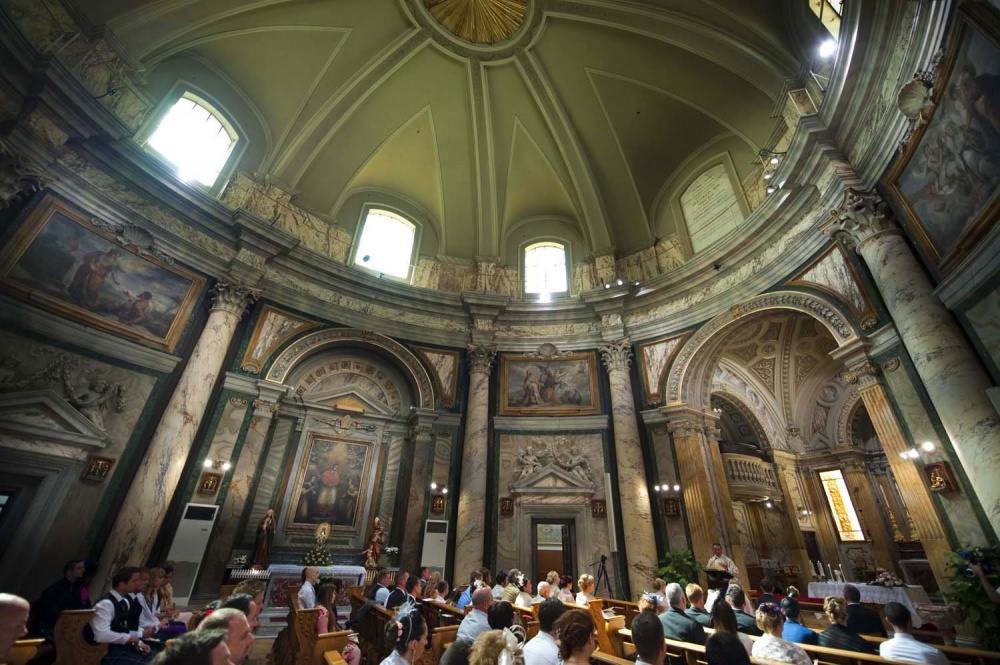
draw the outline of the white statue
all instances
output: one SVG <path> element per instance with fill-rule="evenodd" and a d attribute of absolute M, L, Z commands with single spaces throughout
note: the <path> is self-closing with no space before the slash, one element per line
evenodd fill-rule
<path fill-rule="evenodd" d="M 519 473 L 518 480 L 523 480 L 537 473 L 541 468 L 541 464 L 537 455 L 534 454 L 533 447 L 530 445 L 523 449 L 519 449 L 518 456 Z"/>
<path fill-rule="evenodd" d="M 104 411 L 112 409 L 119 414 L 125 410 L 125 388 L 120 384 L 111 384 L 99 378 L 91 381 L 85 389 L 77 392 L 68 376 L 64 376 L 64 388 L 68 402 L 100 429 L 105 432 Z"/>

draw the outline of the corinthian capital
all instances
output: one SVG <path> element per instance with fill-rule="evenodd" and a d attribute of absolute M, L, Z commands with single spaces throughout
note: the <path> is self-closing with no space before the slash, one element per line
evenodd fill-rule
<path fill-rule="evenodd" d="M 240 319 L 247 308 L 260 298 L 262 291 L 237 283 L 233 282 L 221 277 L 216 283 L 212 290 L 213 303 L 212 310 L 220 310 L 234 315 Z"/>
<path fill-rule="evenodd" d="M 471 344 L 467 346 L 468 361 L 471 372 L 489 374 L 496 355 L 496 347 Z"/>
<path fill-rule="evenodd" d="M 42 186 L 42 176 L 40 170 L 19 155 L 9 143 L 0 138 L 0 210 L 15 206 L 25 201 Z"/>
<path fill-rule="evenodd" d="M 831 211 L 829 219 L 820 226 L 821 232 L 834 239 L 841 239 L 849 247 L 857 248 L 864 242 L 882 233 L 899 231 L 891 210 L 888 205 L 875 190 L 864 192 L 846 187 L 843 199 L 839 207 Z"/>
<path fill-rule="evenodd" d="M 598 347 L 603 363 L 609 372 L 620 370 L 628 372 L 632 356 L 632 349 L 630 340 L 627 338 L 621 338 L 610 342 L 602 344 Z"/>
<path fill-rule="evenodd" d="M 877 385 L 880 383 L 881 370 L 877 364 L 866 358 L 859 362 L 850 364 L 847 371 L 844 373 L 844 377 L 849 383 L 856 384 L 862 389 Z"/>

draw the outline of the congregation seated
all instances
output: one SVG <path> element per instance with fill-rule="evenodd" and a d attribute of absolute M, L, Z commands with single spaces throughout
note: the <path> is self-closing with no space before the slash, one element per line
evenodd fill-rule
<path fill-rule="evenodd" d="M 690 606 L 686 612 L 688 616 L 695 620 L 704 627 L 711 627 L 712 623 L 712 617 L 710 613 L 705 610 L 705 597 L 704 590 L 697 584 L 691 583 L 686 586 L 685 591 L 688 602 Z"/>
<path fill-rule="evenodd" d="M 301 576 L 301 586 L 297 595 L 301 609 L 309 609 L 315 607 L 316 603 L 315 585 L 319 582 L 319 568 L 310 566 L 303 569 Z"/>
<path fill-rule="evenodd" d="M 499 630 L 512 627 L 515 622 L 515 612 L 512 604 L 502 600 L 501 602 L 492 604 L 487 613 L 487 620 L 489 629 L 494 630 Z"/>
<path fill-rule="evenodd" d="M 665 637 L 669 639 L 692 643 L 701 645 L 705 644 L 706 638 L 702 625 L 686 614 L 686 604 L 683 590 L 678 583 L 671 583 L 666 586 L 666 594 L 669 607 L 666 611 L 659 615 Z M 681 661 L 676 661 L 678 665 L 683 665 Z M 675 663 L 675 658 L 670 661 Z"/>
<path fill-rule="evenodd" d="M 477 636 L 489 629 L 488 612 L 494 601 L 494 597 L 491 589 L 479 588 L 472 595 L 472 609 L 465 617 L 461 623 L 456 638 L 458 640 L 474 641 Z"/>
<path fill-rule="evenodd" d="M 90 609 L 89 594 L 82 584 L 86 571 L 86 563 L 82 560 L 70 560 L 63 567 L 63 576 L 45 589 L 33 605 L 31 634 L 41 637 L 52 638 L 56 621 L 64 610 Z"/>
<path fill-rule="evenodd" d="M 152 634 L 152 630 L 140 631 L 137 626 L 140 613 L 135 612 L 131 597 L 143 588 L 142 578 L 139 567 L 124 567 L 112 576 L 110 592 L 94 605 L 94 615 L 90 623 L 91 638 L 94 643 L 108 645 L 108 652 L 101 662 L 106 665 L 110 663 L 148 663 L 151 659 L 151 647 L 141 639 Z M 133 616 L 135 621 L 131 623 Z"/>
<path fill-rule="evenodd" d="M 812 665 L 812 660 L 801 647 L 781 637 L 784 623 L 784 616 L 779 605 L 772 602 L 764 602 L 756 610 L 757 625 L 764 634 L 754 642 L 751 653 L 754 658 L 789 663 L 796 665 Z"/>
<path fill-rule="evenodd" d="M 517 575 L 508 575 L 509 585 L 515 590 L 513 599 L 503 598 L 505 600 L 521 607 L 530 607 L 533 600 L 531 594 L 532 586 L 530 578 L 522 572 L 517 571 Z"/>
<path fill-rule="evenodd" d="M 559 653 L 561 661 L 566 665 L 588 665 L 591 654 L 595 651 L 597 646 L 595 634 L 596 628 L 592 614 L 586 611 L 577 609 L 568 609 L 556 622 L 555 627 L 559 642 Z"/>
<path fill-rule="evenodd" d="M 404 608 L 396 617 L 396 621 L 386 624 L 386 643 L 392 646 L 390 654 L 382 661 L 382 665 L 411 665 L 419 662 L 424 652 L 428 634 L 428 629 L 422 614 L 412 606 Z"/>
<path fill-rule="evenodd" d="M 667 610 L 669 606 L 666 596 L 666 583 L 662 578 L 657 578 L 653 581 L 652 588 L 652 594 L 656 597 L 658 605 L 658 611 L 662 612 Z M 690 601 L 690 593 L 689 596 Z"/>
<path fill-rule="evenodd" d="M 824 602 L 824 611 L 831 625 L 818 636 L 819 645 L 825 647 L 870 654 L 876 654 L 874 648 L 857 633 L 847 626 L 848 614 L 844 599 L 836 597 L 828 597 Z"/>
<path fill-rule="evenodd" d="M 499 599 L 511 603 L 515 603 L 517 597 L 520 592 L 520 588 L 518 582 L 522 579 L 523 574 L 520 570 L 513 568 L 508 571 L 506 575 L 507 582 L 503 590 Z"/>
<path fill-rule="evenodd" d="M 750 665 L 750 658 L 736 634 L 724 632 L 716 632 L 705 643 L 705 655 L 708 665 Z"/>
<path fill-rule="evenodd" d="M 855 633 L 861 633 L 877 635 L 881 637 L 886 637 L 887 633 L 878 613 L 862 605 L 860 591 L 856 586 L 848 584 L 844 588 L 843 592 L 847 607 L 847 621 L 846 626 Z"/>
<path fill-rule="evenodd" d="M 250 595 L 245 593 L 233 593 L 221 602 L 220 609 L 226 608 L 237 609 L 245 615 L 252 631 L 255 631 L 259 625 L 259 617 L 261 609 Z"/>
<path fill-rule="evenodd" d="M 646 612 L 639 615 L 632 621 L 632 639 L 635 646 L 637 657 L 636 663 L 644 665 L 662 665 L 666 657 L 663 626 L 654 613 Z M 529 665 L 526 660 L 525 665 Z"/>
<path fill-rule="evenodd" d="M 468 665 L 498 665 L 502 653 L 506 650 L 516 661 L 522 653 L 519 647 L 518 637 L 507 630 L 498 630 L 494 629 L 486 632 L 479 636 L 473 644 L 469 654 Z"/>
<path fill-rule="evenodd" d="M 494 579 L 495 584 L 492 588 L 492 595 L 495 600 L 501 600 L 504 591 L 507 585 L 507 573 L 504 571 L 498 571 Z"/>
<path fill-rule="evenodd" d="M 793 597 L 789 596 L 781 600 L 781 608 L 784 614 L 785 618 L 782 634 L 782 638 L 791 642 L 814 645 L 818 645 L 818 634 L 814 631 L 806 627 L 799 621 L 801 612 L 800 603 Z"/>
<path fill-rule="evenodd" d="M 546 581 L 540 581 L 536 588 L 536 594 L 534 598 L 532 598 L 532 604 L 541 603 L 550 598 L 552 591 L 552 586 Z"/>
<path fill-rule="evenodd" d="M 149 571 L 145 590 L 135 596 L 140 608 L 139 629 L 153 628 L 153 638 L 165 641 L 187 632 L 187 627 L 184 623 L 174 620 L 176 614 L 164 612 L 161 607 L 162 603 L 161 596 L 166 577 L 162 568 L 156 567 Z"/>
<path fill-rule="evenodd" d="M 3 662 L 14 643 L 28 631 L 26 625 L 31 605 L 24 599 L 13 594 L 0 593 L 0 662 Z"/>
<path fill-rule="evenodd" d="M 565 603 L 575 603 L 575 597 L 573 593 L 573 581 L 572 576 L 564 574 L 558 579 L 558 591 L 556 595 L 557 599 Z"/>
<path fill-rule="evenodd" d="M 733 609 L 726 600 L 720 599 L 713 605 L 711 613 L 712 625 L 712 629 L 717 633 L 721 632 L 734 634 L 741 643 L 748 656 L 751 652 L 753 647 L 753 642 L 747 634 L 740 632 L 735 613 Z"/>
<path fill-rule="evenodd" d="M 900 603 L 891 601 L 885 604 L 885 614 L 886 618 L 893 628 L 893 637 L 879 644 L 879 655 L 884 659 L 908 661 L 933 665 L 948 665 L 948 658 L 939 650 L 916 640 L 911 633 L 912 629 L 912 617 L 909 610 Z"/>
<path fill-rule="evenodd" d="M 554 598 L 548 598 L 540 604 L 538 610 L 539 632 L 527 642 L 523 650 L 524 665 L 557 665 L 559 658 L 559 650 L 556 638 L 555 625 L 558 620 L 567 610 L 566 605 Z M 662 643 L 662 628 L 661 630 L 661 645 Z"/>
<path fill-rule="evenodd" d="M 371 595 L 371 599 L 385 608 L 386 602 L 390 594 L 388 586 L 391 580 L 392 576 L 391 572 L 385 568 L 380 568 L 377 573 L 375 586 Z"/>
<path fill-rule="evenodd" d="M 319 611 L 316 620 L 316 632 L 321 634 L 343 630 L 337 619 L 336 601 L 341 587 L 336 583 L 323 583 L 317 589 L 317 603 L 316 607 Z M 346 662 L 350 665 L 359 665 L 361 658 L 361 651 L 354 643 L 348 643 L 340 652 Z"/>
<path fill-rule="evenodd" d="M 255 579 L 251 579 L 241 581 L 234 587 L 231 595 L 236 596 L 244 593 L 252 598 L 255 614 L 252 618 L 248 616 L 252 627 L 256 628 L 259 623 L 259 618 L 264 606 L 264 599 L 266 591 L 266 585 L 263 581 Z"/>
<path fill-rule="evenodd" d="M 579 589 L 575 599 L 576 604 L 585 606 L 588 605 L 590 600 L 594 597 L 595 583 L 594 577 L 590 574 L 584 573 L 580 577 L 577 583 Z"/>
<path fill-rule="evenodd" d="M 200 630 L 182 635 L 170 641 L 154 661 L 154 665 L 228 665 L 237 661 L 230 660 L 231 656 L 228 645 L 226 630 Z"/>
<path fill-rule="evenodd" d="M 481 586 L 489 587 L 483 580 L 483 574 L 479 571 L 475 571 L 470 574 L 469 585 L 460 595 L 456 603 L 457 609 L 464 610 L 472 601 L 472 595 L 475 590 Z"/>
<path fill-rule="evenodd" d="M 744 609 L 746 602 L 746 598 L 745 593 L 742 588 L 737 585 L 729 585 L 725 595 L 725 599 L 733 609 L 737 622 L 739 632 L 754 636 L 760 636 L 762 633 L 756 624 L 756 620 L 755 616 L 748 614 Z"/>
<path fill-rule="evenodd" d="M 449 592 L 449 585 L 447 581 L 440 579 L 432 588 L 429 582 L 428 585 L 428 589 L 425 595 L 425 599 L 431 602 L 442 603 L 442 604 L 447 603 Z"/>
<path fill-rule="evenodd" d="M 414 595 L 419 588 L 419 578 L 411 576 L 408 573 L 402 572 L 397 574 L 396 579 L 396 588 L 388 595 L 385 605 L 388 608 L 394 608 L 399 607 L 408 602 L 412 603 L 416 603 L 416 599 Z"/>
<path fill-rule="evenodd" d="M 768 577 L 766 577 L 761 580 L 760 585 L 762 594 L 753 601 L 754 608 L 759 608 L 762 603 L 771 603 L 776 605 L 780 605 L 780 599 L 774 595 L 775 587 L 773 580 Z"/>
<path fill-rule="evenodd" d="M 229 660 L 234 665 L 240 665 L 248 660 L 250 649 L 254 641 L 254 637 L 246 613 L 231 607 L 225 607 L 217 610 L 203 620 L 199 625 L 196 632 L 213 631 L 225 631 L 225 639 L 229 652 Z"/>

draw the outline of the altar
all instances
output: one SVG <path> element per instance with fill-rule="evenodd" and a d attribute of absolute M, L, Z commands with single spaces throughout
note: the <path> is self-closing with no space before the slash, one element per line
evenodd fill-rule
<path fill-rule="evenodd" d="M 260 626 L 257 632 L 258 637 L 275 637 L 286 624 L 288 613 L 288 587 L 301 585 L 303 565 L 273 564 L 268 567 L 270 577 L 264 601 L 264 608 L 259 618 Z M 320 578 L 335 578 L 343 581 L 342 592 L 336 603 L 338 616 L 342 619 L 350 614 L 349 590 L 351 587 L 364 585 L 366 571 L 364 567 L 348 565 L 319 566 Z"/>
<path fill-rule="evenodd" d="M 859 590 L 862 603 L 872 603 L 884 605 L 889 602 L 895 601 L 905 606 L 911 613 L 914 628 L 918 628 L 926 621 L 917 612 L 917 605 L 929 604 L 930 600 L 924 588 L 916 585 L 911 585 L 900 587 L 888 587 L 859 583 L 851 583 Z M 825 598 L 829 596 L 843 597 L 843 590 L 847 583 L 839 582 L 811 582 L 808 586 L 808 596 L 814 598 Z"/>

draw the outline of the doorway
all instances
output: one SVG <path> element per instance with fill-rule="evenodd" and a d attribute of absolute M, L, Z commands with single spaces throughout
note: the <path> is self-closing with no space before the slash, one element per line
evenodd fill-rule
<path fill-rule="evenodd" d="M 575 581 L 576 575 L 575 519 L 532 518 L 532 559 L 533 565 L 532 578 L 535 584 L 544 579 L 548 572 L 554 570 L 560 573 L 570 575 Z"/>

